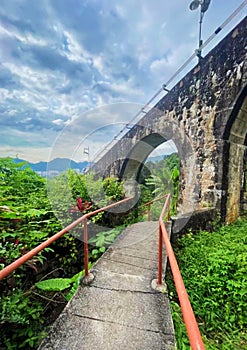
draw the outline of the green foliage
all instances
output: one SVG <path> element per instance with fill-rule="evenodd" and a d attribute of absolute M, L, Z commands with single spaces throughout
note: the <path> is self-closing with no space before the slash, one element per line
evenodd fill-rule
<path fill-rule="evenodd" d="M 176 252 L 181 271 L 192 305 L 194 311 L 199 322 L 201 330 L 205 337 L 208 349 L 233 349 L 238 350 L 246 348 L 247 342 L 247 311 L 246 307 L 247 299 L 247 251 L 246 247 L 247 241 L 246 235 L 247 229 L 247 219 L 242 219 L 231 225 L 221 227 L 218 231 L 210 233 L 202 231 L 197 235 L 188 234 L 180 238 Z"/>
<path fill-rule="evenodd" d="M 107 197 L 111 199 L 111 200 L 118 201 L 124 198 L 124 194 L 123 183 L 119 181 L 115 178 L 108 178 L 110 177 L 103 179 L 103 188 Z"/>
<path fill-rule="evenodd" d="M 16 289 L 12 295 L 1 297 L 0 308 L 0 320 L 1 330 L 0 341 L 6 346 L 3 349 L 11 350 L 16 349 L 30 349 L 44 336 L 44 332 L 42 330 L 42 325 L 44 321 L 42 314 L 43 309 L 40 303 L 32 300 L 27 296 L 20 289 Z"/>
<path fill-rule="evenodd" d="M 1 181 L 0 190 L 0 195 L 3 200 L 10 200 L 14 197 L 18 197 L 23 199 L 27 199 L 30 193 L 39 192 L 39 189 L 44 186 L 45 180 L 39 176 L 29 168 L 27 166 L 23 170 L 24 163 L 17 164 L 13 162 L 11 158 L 2 158 L 0 164 L 0 177 Z"/>
<path fill-rule="evenodd" d="M 0 257 L 2 266 L 9 264 L 14 260 L 46 239 L 49 232 L 46 228 L 52 219 L 49 203 L 45 195 L 45 181 L 29 168 L 23 168 L 23 164 L 16 164 L 9 158 L 0 159 L 0 174 L 1 182 L 0 189 L 1 193 L 0 204 L 0 228 L 2 233 L 0 240 Z M 45 251 L 36 256 L 38 257 L 33 262 L 33 267 L 37 260 L 41 262 L 45 259 Z M 18 284 L 18 279 L 26 278 L 21 272 L 14 282 Z"/>
<path fill-rule="evenodd" d="M 155 198 L 160 197 L 168 193 L 172 194 L 171 195 L 171 215 L 176 214 L 176 210 L 178 198 L 179 178 L 180 173 L 179 171 L 180 161 L 178 155 L 175 153 L 165 157 L 163 160 L 154 163 L 150 162 L 147 163 L 149 171 L 149 177 L 146 178 L 140 186 L 141 190 L 141 196 L 139 202 L 139 206 L 150 201 Z M 156 202 L 151 205 L 151 220 L 158 220 L 163 206 L 165 202 L 161 200 Z"/>
<path fill-rule="evenodd" d="M 173 321 L 175 330 L 176 337 L 176 341 L 177 349 L 180 350 L 189 350 L 191 349 L 188 338 L 185 325 L 183 321 L 183 317 L 182 314 L 181 309 L 178 303 L 171 301 L 170 304 L 172 316 Z"/>
<path fill-rule="evenodd" d="M 71 192 L 72 198 L 76 199 L 80 197 L 83 198 L 84 202 L 86 200 L 90 200 L 90 198 L 88 194 L 87 187 L 84 175 L 80 175 L 71 169 L 68 169 L 68 188 L 69 188 Z"/>
<path fill-rule="evenodd" d="M 87 211 L 95 209 L 110 202 L 121 199 L 124 195 L 122 184 L 115 179 L 95 180 L 92 174 L 86 175 L 79 175 L 71 169 L 57 177 L 48 180 L 48 183 L 24 164 L 16 164 L 9 158 L 0 159 L 0 227 L 1 231 L 0 244 L 0 268 L 3 268 L 53 235 L 61 229 L 61 221 L 63 226 L 67 225 Z M 82 271 L 71 278 L 67 278 L 78 271 L 78 266 L 82 266 L 82 243 L 74 237 L 81 234 L 82 228 L 73 229 L 73 236 L 68 234 L 64 236 L 19 268 L 10 276 L 0 282 L 0 307 L 1 319 L 0 348 L 4 344 L 3 349 L 16 350 L 20 348 L 33 349 L 37 344 L 44 333 L 44 323 L 47 305 L 61 303 L 57 298 L 70 300 L 79 285 L 79 281 L 84 272 Z M 64 272 L 61 279 L 59 273 L 56 278 L 42 281 L 42 274 L 49 274 L 57 265 Z M 104 221 L 104 214 L 100 213 L 91 220 L 95 222 Z M 77 208 L 77 198 L 83 198 L 83 211 Z M 102 254 L 106 248 L 97 244 L 97 255 Z M 105 238 L 104 244 L 108 245 L 114 233 Z M 90 205 L 84 205 L 87 200 Z M 49 258 L 49 265 L 45 262 Z M 36 281 L 41 278 L 40 282 Z"/>
<path fill-rule="evenodd" d="M 154 169 L 152 174 L 150 178 L 146 179 L 146 183 L 148 186 L 152 186 L 154 187 L 153 194 L 159 197 L 167 193 L 168 192 L 170 192 L 172 183 L 171 180 L 171 175 L 170 170 L 164 167 L 160 169 L 156 168 Z"/>
<path fill-rule="evenodd" d="M 52 204 L 52 208 L 58 218 L 59 218 L 63 225 L 67 225 L 72 221 L 86 212 L 94 210 L 107 205 L 113 201 L 118 201 L 124 197 L 123 183 L 114 178 L 107 178 L 102 181 L 101 179 L 95 179 L 94 173 L 82 174 L 84 175 L 78 174 L 69 168 L 68 172 L 63 173 L 59 176 L 48 181 L 48 193 Z M 104 214 L 100 213 L 92 218 L 92 222 L 101 222 Z M 77 207 L 77 201 L 79 198 L 82 202 L 82 209 Z M 87 202 L 87 206 L 83 205 Z"/>
<path fill-rule="evenodd" d="M 96 260 L 105 252 L 107 247 L 114 242 L 115 239 L 120 233 L 123 228 L 122 227 L 118 227 L 113 229 L 97 233 L 95 237 L 91 238 L 89 241 L 89 243 L 95 245 L 95 248 L 91 250 L 91 255 L 94 260 Z"/>
<path fill-rule="evenodd" d="M 81 280 L 85 275 L 85 270 L 82 270 L 71 278 L 70 280 L 72 284 L 72 285 L 69 291 L 65 296 L 65 298 L 67 301 L 71 300 L 71 299 L 77 290 L 77 289 L 80 284 Z M 89 270 L 93 267 L 94 263 L 89 262 L 88 265 Z"/>
<path fill-rule="evenodd" d="M 35 287 L 43 291 L 48 292 L 56 291 L 59 292 L 70 289 L 69 290 L 64 296 L 66 300 L 67 301 L 68 301 L 72 298 L 76 291 L 80 283 L 82 277 L 85 276 L 85 270 L 81 271 L 70 278 L 53 278 L 45 280 L 40 281 L 35 284 Z M 93 266 L 93 264 L 89 262 L 88 267 L 90 270 Z"/>
<path fill-rule="evenodd" d="M 146 179 L 146 185 L 151 188 L 154 195 L 158 197 L 163 195 L 170 192 L 173 197 L 172 204 L 172 210 L 175 211 L 176 209 L 176 205 L 178 197 L 179 171 L 179 156 L 175 153 L 166 157 L 162 160 L 152 165 L 152 173 L 150 177 Z"/>
<path fill-rule="evenodd" d="M 66 278 L 53 278 L 55 279 L 50 279 L 41 281 L 36 283 L 35 286 L 40 289 L 46 291 L 61 291 L 66 289 L 70 287 L 71 281 L 70 279 Z"/>
<path fill-rule="evenodd" d="M 64 172 L 58 176 L 48 180 L 47 185 L 47 189 L 48 197 L 50 201 L 52 210 L 63 226 L 68 225 L 71 221 L 71 215 L 70 210 L 76 203 L 76 196 L 74 199 L 73 197 L 71 189 L 68 184 L 69 184 L 69 172 Z M 72 183 L 72 179 L 70 182 Z"/>
<path fill-rule="evenodd" d="M 106 178 L 102 181 L 101 179 L 96 180 L 93 172 L 88 174 L 84 175 L 84 180 L 86 184 L 87 191 L 89 200 L 93 203 L 98 207 L 102 207 L 108 205 L 112 201 L 118 201 L 124 198 L 123 183 L 114 178 Z"/>
<path fill-rule="evenodd" d="M 0 243 L 0 268 L 3 268 L 44 241 L 51 235 L 59 231 L 61 227 L 53 213 L 48 199 L 46 193 L 46 181 L 23 164 L 15 164 L 10 158 L 0 159 L 0 228 L 1 232 Z M 1 321 L 1 326 L 0 343 L 4 344 L 6 349 L 32 348 L 38 341 L 42 333 L 42 316 L 44 307 L 41 301 L 32 293 L 30 293 L 37 274 L 47 258 L 52 256 L 51 252 L 57 253 L 60 248 L 65 249 L 61 245 L 63 241 L 61 238 L 59 245 L 53 245 L 52 248 L 47 248 L 15 271 L 10 277 L 6 278 L 0 282 L 0 311 L 2 316 Z M 71 268 L 71 264 L 66 261 L 66 257 L 73 255 L 72 247 L 74 247 L 75 238 L 68 235 L 70 238 L 64 240 L 70 244 L 66 244 L 67 252 L 63 256 L 63 266 Z"/>

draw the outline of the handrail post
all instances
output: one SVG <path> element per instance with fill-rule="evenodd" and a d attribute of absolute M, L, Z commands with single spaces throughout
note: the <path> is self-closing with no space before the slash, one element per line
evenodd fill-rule
<path fill-rule="evenodd" d="M 168 208 L 167 217 L 167 221 L 170 221 L 171 215 L 170 210 L 170 206 L 171 198 L 172 197 L 168 196 Z"/>
<path fill-rule="evenodd" d="M 159 233 L 158 250 L 158 275 L 157 284 L 160 285 L 162 284 L 162 254 L 163 246 L 162 231 L 160 223 L 159 224 Z"/>
<path fill-rule="evenodd" d="M 88 236 L 87 223 L 87 219 L 86 216 L 83 220 L 84 237 L 84 262 L 85 276 L 87 277 L 89 276 L 88 263 Z"/>
<path fill-rule="evenodd" d="M 148 221 L 152 220 L 151 219 L 151 215 L 150 211 L 151 207 L 151 203 L 149 203 L 148 206 Z"/>

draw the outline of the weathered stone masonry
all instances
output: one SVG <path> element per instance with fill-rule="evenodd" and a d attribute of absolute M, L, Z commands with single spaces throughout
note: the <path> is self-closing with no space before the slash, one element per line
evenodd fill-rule
<path fill-rule="evenodd" d="M 137 179 L 145 160 L 155 147 L 167 140 L 172 139 L 177 147 L 181 162 L 180 207 L 180 212 L 187 212 L 193 210 L 210 207 L 216 207 L 225 221 L 230 222 L 239 216 L 240 198 L 242 192 L 243 174 L 243 162 L 247 141 L 247 100 L 246 96 L 247 84 L 246 60 L 247 36 L 247 18 L 245 18 L 211 51 L 149 112 L 104 156 L 95 164 L 95 170 L 105 176 L 112 175 L 127 179 Z"/>

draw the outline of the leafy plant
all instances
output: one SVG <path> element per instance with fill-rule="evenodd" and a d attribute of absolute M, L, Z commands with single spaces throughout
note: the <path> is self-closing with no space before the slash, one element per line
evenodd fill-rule
<path fill-rule="evenodd" d="M 94 244 L 96 248 L 92 249 L 91 254 L 94 260 L 95 259 L 96 260 L 97 259 L 104 253 L 107 247 L 108 246 L 113 243 L 115 239 L 120 233 L 122 229 L 122 227 L 118 227 L 111 230 L 101 232 L 97 233 L 95 237 L 91 238 L 89 241 L 90 244 Z"/>
<path fill-rule="evenodd" d="M 70 300 L 76 291 L 80 283 L 82 277 L 85 276 L 85 270 L 81 271 L 70 278 L 53 278 L 45 280 L 40 281 L 35 284 L 35 288 L 36 287 L 41 290 L 46 292 L 50 292 L 55 291 L 60 292 L 65 290 L 70 289 L 68 293 L 65 295 L 65 299 L 68 301 Z M 88 267 L 90 270 L 93 266 L 93 264 L 89 262 Z"/>
<path fill-rule="evenodd" d="M 202 231 L 197 236 L 190 233 L 180 238 L 176 249 L 176 253 L 183 278 L 195 313 L 206 342 L 208 349 L 229 349 L 240 350 L 244 349 L 247 343 L 247 313 L 246 309 L 247 295 L 247 281 L 246 277 L 247 269 L 247 256 L 246 243 L 247 219 L 240 219 L 234 224 L 227 226 L 223 226 L 216 231 L 211 233 Z M 171 293 L 174 302 L 177 304 L 176 293 L 169 278 L 168 280 Z M 181 331 L 178 325 L 177 332 L 179 335 Z M 173 303 L 173 311 L 176 312 L 177 310 Z"/>
<path fill-rule="evenodd" d="M 66 289 L 70 287 L 71 283 L 71 279 L 67 278 L 53 278 L 55 279 L 50 279 L 41 281 L 36 283 L 35 286 L 40 289 L 44 291 L 61 291 Z"/>
<path fill-rule="evenodd" d="M 178 199 L 179 177 L 180 174 L 179 169 L 179 163 L 180 163 L 178 155 L 175 153 L 165 157 L 163 160 L 155 163 L 149 163 L 149 166 L 152 171 L 151 175 L 145 180 L 145 186 L 150 189 L 151 193 L 156 197 L 159 197 L 167 193 L 170 193 L 172 197 L 171 206 L 171 210 L 172 214 L 176 214 L 176 208 Z M 152 218 L 156 220 L 158 219 L 160 212 L 162 208 L 162 204 L 158 203 L 152 204 Z"/>
<path fill-rule="evenodd" d="M 83 270 L 81 271 L 75 275 L 70 279 L 72 285 L 69 291 L 65 296 L 65 299 L 68 301 L 72 298 L 76 291 L 81 281 L 82 277 L 86 276 L 85 275 L 85 270 Z M 93 267 L 94 263 L 89 262 L 88 265 L 89 270 Z"/>
<path fill-rule="evenodd" d="M 174 327 L 176 331 L 176 345 L 178 350 L 189 350 L 191 349 L 188 338 L 185 325 L 183 321 L 183 317 L 182 314 L 181 309 L 178 303 L 171 301 L 170 304 L 173 322 L 174 323 Z"/>
<path fill-rule="evenodd" d="M 123 182 L 121 182 L 117 179 L 108 177 L 103 180 L 103 188 L 105 193 L 107 197 L 111 199 L 111 200 L 118 201 L 124 198 L 124 195 Z"/>
<path fill-rule="evenodd" d="M 29 349 L 39 342 L 44 335 L 42 328 L 44 321 L 42 314 L 43 307 L 38 301 L 33 301 L 27 296 L 20 289 L 16 289 L 14 294 L 6 296 L 1 298 L 0 307 L 0 317 L 1 331 L 0 340 L 7 350 L 18 349 Z"/>

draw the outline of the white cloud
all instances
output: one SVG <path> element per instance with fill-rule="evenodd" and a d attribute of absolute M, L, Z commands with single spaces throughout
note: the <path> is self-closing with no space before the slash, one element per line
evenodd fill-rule
<path fill-rule="evenodd" d="M 22 43 L 27 44 L 42 46 L 46 46 L 49 44 L 46 40 L 42 39 L 44 38 L 36 37 L 30 33 L 25 33 L 27 34 L 22 35 L 16 30 L 14 28 L 10 29 L 8 29 L 0 24 L 0 36 L 3 37 L 13 38 L 18 40 Z"/>
<path fill-rule="evenodd" d="M 160 76 L 164 75 L 164 73 L 168 65 L 168 59 L 166 58 L 161 58 L 153 61 L 150 66 L 151 73 L 152 73 L 156 76 Z"/>
<path fill-rule="evenodd" d="M 88 53 L 76 39 L 73 35 L 73 34 L 65 30 L 63 33 L 67 40 L 68 48 L 69 52 L 65 51 L 62 53 L 71 60 L 74 61 L 84 63 L 90 63 L 91 61 L 89 53 Z"/>
<path fill-rule="evenodd" d="M 100 56 L 94 56 L 93 59 L 93 64 L 95 68 L 99 71 L 99 73 L 103 75 L 105 72 L 105 66 L 104 62 L 103 55 L 98 55 Z"/>
<path fill-rule="evenodd" d="M 52 121 L 53 124 L 60 125 L 64 124 L 64 121 L 61 119 L 56 119 Z"/>
<path fill-rule="evenodd" d="M 151 157 L 164 155 L 173 153 L 177 153 L 177 148 L 175 144 L 172 140 L 170 140 L 163 143 L 154 150 L 149 156 Z"/>
<path fill-rule="evenodd" d="M 27 161 L 35 163 L 41 161 L 46 161 L 48 160 L 48 156 L 50 152 L 50 147 L 36 147 L 10 146 L 1 146 L 0 151 L 0 157 L 8 157 L 15 158 L 17 157 L 21 159 L 27 160 Z"/>
<path fill-rule="evenodd" d="M 10 92 L 8 89 L 4 88 L 0 88 L 0 102 L 4 102 L 7 98 L 11 98 L 13 96 L 13 92 Z"/>
<path fill-rule="evenodd" d="M 104 119 L 98 114 L 85 114 L 85 112 L 112 103 L 131 101 L 145 103 L 171 76 L 193 52 L 197 45 L 198 27 L 198 11 L 192 12 L 188 10 L 189 0 L 159 1 L 154 4 L 147 0 L 134 1 L 128 0 L 123 2 L 110 0 L 106 2 L 94 1 L 78 1 L 78 6 L 72 6 L 68 0 L 62 0 L 54 3 L 45 1 L 41 6 L 39 2 L 22 0 L 22 8 L 17 0 L 12 0 L 10 12 L 8 2 L 1 4 L 0 13 L 3 17 L 3 22 L 0 26 L 0 81 L 1 120 L 6 120 L 6 131 L 8 126 L 7 122 L 11 117 L 16 121 L 9 135 L 9 140 L 5 139 L 10 148 L 15 136 L 20 142 L 35 142 L 36 138 L 43 142 L 37 155 L 44 155 L 50 147 L 50 143 L 58 134 L 54 131 L 70 125 L 70 121 L 81 120 L 81 127 L 77 129 L 81 138 L 104 124 L 133 118 L 130 114 L 104 113 Z M 203 39 L 211 34 L 243 0 L 236 0 L 232 2 L 226 2 L 224 6 L 213 0 L 203 22 Z M 241 19 L 242 12 L 221 36 L 225 35 L 228 30 Z M 42 135 L 34 127 L 35 123 L 43 130 Z M 31 156 L 27 146 L 23 146 L 27 156 Z M 192 66 L 179 75 L 184 75 Z M 168 87 L 170 88 L 174 85 L 175 81 Z M 196 63 L 196 58 L 192 64 Z"/>

